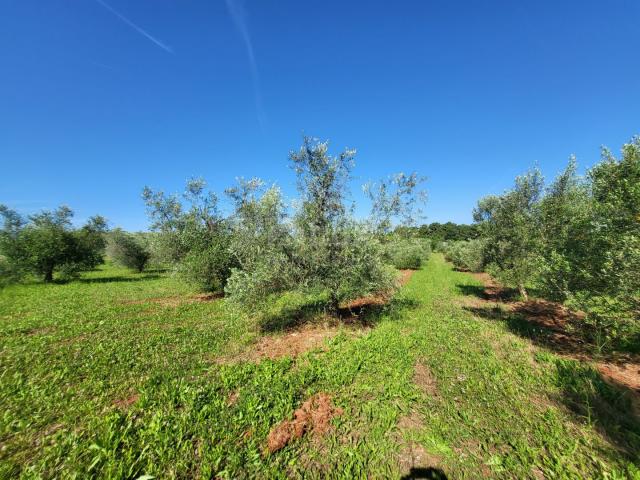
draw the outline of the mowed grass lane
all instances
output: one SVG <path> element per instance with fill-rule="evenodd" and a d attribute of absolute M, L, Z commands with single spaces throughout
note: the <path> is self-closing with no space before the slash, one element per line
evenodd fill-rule
<path fill-rule="evenodd" d="M 438 468 L 450 478 L 626 478 L 638 473 L 639 432 L 626 395 L 603 382 L 592 368 L 541 350 L 509 330 L 504 322 L 475 317 L 465 307 L 464 286 L 479 285 L 470 275 L 453 271 L 438 254 L 399 292 L 391 306 L 355 335 L 350 326 L 328 340 L 326 346 L 296 357 L 255 362 L 227 360 L 250 348 L 262 333 L 259 323 L 226 310 L 223 299 L 203 301 L 166 273 L 133 274 L 108 266 L 66 285 L 15 285 L 0 292 L 0 478 L 137 478 L 146 474 L 157 478 L 276 478 L 281 477 L 392 478 L 406 474 L 411 467 Z M 267 451 L 266 440 L 271 428 L 287 418 L 310 396 L 324 391 L 343 412 L 332 420 L 333 427 L 323 436 L 307 434 L 274 453 Z"/>

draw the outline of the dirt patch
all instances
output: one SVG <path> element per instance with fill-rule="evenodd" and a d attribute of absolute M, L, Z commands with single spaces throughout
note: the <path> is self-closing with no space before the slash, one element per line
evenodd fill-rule
<path fill-rule="evenodd" d="M 436 455 L 429 453 L 424 446 L 413 440 L 408 439 L 411 435 L 420 432 L 424 427 L 423 417 L 417 412 L 413 411 L 399 419 L 397 425 L 397 431 L 394 435 L 396 443 L 400 446 L 398 453 L 397 462 L 400 472 L 408 474 L 415 468 L 436 467 L 441 463 L 440 458 Z"/>
<path fill-rule="evenodd" d="M 177 307 L 183 304 L 185 304 L 214 301 L 223 297 L 223 294 L 219 293 L 201 293 L 188 296 L 177 296 L 159 297 L 136 300 L 132 300 L 124 301 L 123 304 L 129 305 L 152 304 L 156 304 L 165 307 Z"/>
<path fill-rule="evenodd" d="M 215 363 L 225 365 L 243 362 L 252 362 L 257 363 L 268 358 L 273 360 L 285 357 L 295 358 L 311 350 L 327 351 L 327 340 L 331 339 L 342 333 L 355 337 L 363 335 L 370 331 L 370 327 L 363 326 L 358 323 L 343 323 L 336 320 L 329 323 L 317 324 L 307 324 L 285 333 L 262 336 L 254 343 L 240 350 L 221 357 L 217 356 L 208 358 Z"/>
<path fill-rule="evenodd" d="M 123 410 L 128 408 L 136 402 L 139 398 L 139 394 L 134 394 L 126 398 L 115 401 L 113 404 L 116 407 Z"/>
<path fill-rule="evenodd" d="M 424 423 L 421 415 L 417 412 L 413 411 L 413 412 L 403 416 L 398 420 L 397 426 L 401 433 L 412 431 L 418 431 L 424 429 Z"/>
<path fill-rule="evenodd" d="M 358 312 L 365 308 L 369 307 L 378 306 L 382 306 L 388 303 L 390 299 L 390 297 L 381 293 L 376 295 L 372 295 L 355 299 L 344 305 L 339 309 L 343 312 L 348 312 L 354 315 Z"/>
<path fill-rule="evenodd" d="M 355 317 L 360 315 L 367 310 L 377 307 L 381 307 L 388 304 L 393 296 L 393 292 L 380 292 L 378 293 L 358 298 L 340 306 L 339 312 L 341 317 Z M 399 270 L 399 275 L 397 279 L 397 283 L 398 287 L 406 285 L 416 270 Z"/>
<path fill-rule="evenodd" d="M 232 406 L 236 404 L 240 396 L 238 391 L 232 391 L 227 398 L 227 406 L 231 407 Z"/>
<path fill-rule="evenodd" d="M 421 361 L 417 361 L 414 367 L 413 381 L 427 396 L 438 397 L 438 392 L 437 383 L 428 366 Z"/>
<path fill-rule="evenodd" d="M 398 279 L 398 283 L 400 286 L 404 286 L 408 283 L 415 272 L 415 270 L 412 270 L 406 269 L 404 270 L 400 270 L 400 275 Z"/>
<path fill-rule="evenodd" d="M 221 363 L 234 363 L 240 361 L 260 361 L 264 359 L 276 359 L 284 357 L 296 357 L 308 351 L 315 349 L 326 350 L 326 340 L 332 338 L 338 334 L 339 329 L 331 327 L 306 326 L 302 328 L 282 335 L 275 335 L 265 336 L 259 339 L 257 343 L 249 350 L 231 358 L 223 359 Z"/>
<path fill-rule="evenodd" d="M 476 272 L 470 274 L 484 285 L 484 289 L 480 298 L 483 300 L 490 302 L 507 302 L 513 295 L 513 290 L 502 286 L 495 281 L 490 275 L 484 272 Z"/>
<path fill-rule="evenodd" d="M 325 393 L 318 393 L 305 401 L 300 408 L 295 411 L 293 420 L 285 420 L 272 428 L 267 438 L 267 448 L 270 453 L 275 452 L 283 448 L 291 441 L 300 438 L 307 433 L 316 436 L 324 435 L 331 427 L 330 423 L 331 419 L 342 414 L 343 410 L 332 405 L 331 396 Z"/>
<path fill-rule="evenodd" d="M 640 363 L 626 362 L 628 363 L 598 363 L 597 368 L 601 374 L 605 377 L 613 379 L 619 384 L 621 384 L 635 392 L 636 394 L 640 395 Z"/>
<path fill-rule="evenodd" d="M 431 468 L 437 467 L 441 462 L 439 457 L 428 452 L 423 446 L 416 442 L 409 442 L 406 446 L 401 449 L 398 455 L 398 465 L 401 472 L 408 473 L 412 471 L 412 469 L 425 468 L 425 465 Z M 414 478 L 428 478 L 426 477 L 416 477 Z"/>

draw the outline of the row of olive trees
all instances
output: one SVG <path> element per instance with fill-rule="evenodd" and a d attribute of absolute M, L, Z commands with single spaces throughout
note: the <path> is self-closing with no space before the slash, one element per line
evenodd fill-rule
<path fill-rule="evenodd" d="M 586 312 L 586 323 L 600 347 L 606 347 L 617 341 L 638 345 L 640 326 L 640 136 L 623 146 L 621 159 L 616 158 L 608 149 L 603 149 L 601 161 L 590 170 L 584 178 L 577 175 L 575 159 L 571 159 L 566 169 L 546 188 L 541 173 L 535 169 L 516 179 L 514 188 L 503 195 L 484 197 L 473 213 L 482 233 L 482 262 L 490 272 L 507 285 L 518 288 L 523 297 L 527 298 L 529 286 L 534 288 L 550 299 L 566 302 Z"/>
<path fill-rule="evenodd" d="M 328 143 L 305 137 L 299 150 L 289 153 L 290 162 L 296 173 L 299 197 L 290 209 L 277 186 L 268 186 L 258 179 L 240 180 L 237 185 L 224 191 L 233 206 L 231 215 L 222 215 L 218 196 L 206 190 L 206 184 L 201 179 L 188 182 L 185 194 L 181 197 L 145 188 L 143 195 L 154 230 L 158 233 L 155 244 L 160 256 L 173 264 L 179 273 L 205 291 L 224 291 L 231 302 L 239 306 L 257 309 L 275 295 L 292 290 L 316 294 L 322 298 L 328 313 L 336 313 L 341 302 L 375 292 L 390 290 L 394 287 L 395 274 L 388 260 L 388 244 L 393 241 L 390 229 L 394 221 L 409 223 L 417 214 L 420 194 L 417 190 L 422 179 L 415 175 L 398 175 L 370 187 L 367 191 L 374 204 L 374 213 L 368 221 L 357 221 L 350 203 L 349 186 L 354 165 L 355 150 L 347 150 L 336 156 L 328 154 Z"/>

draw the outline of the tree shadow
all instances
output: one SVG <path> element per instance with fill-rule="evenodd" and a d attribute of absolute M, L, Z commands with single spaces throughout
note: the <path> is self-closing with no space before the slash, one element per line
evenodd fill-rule
<path fill-rule="evenodd" d="M 425 479 L 434 480 L 447 480 L 447 476 L 442 469 L 431 467 L 412 467 L 407 475 L 402 476 L 401 480 Z"/>
<path fill-rule="evenodd" d="M 166 273 L 170 271 L 170 269 L 165 267 L 157 267 L 153 268 L 145 268 L 142 273 L 149 274 L 162 274 Z"/>
<path fill-rule="evenodd" d="M 315 299 L 301 304 L 287 305 L 283 307 L 276 312 L 271 312 L 263 314 L 259 322 L 260 330 L 264 333 L 272 333 L 285 331 L 295 329 L 305 324 L 310 323 L 321 315 L 323 311 L 323 304 Z"/>
<path fill-rule="evenodd" d="M 637 464 L 640 460 L 640 421 L 638 410 L 640 402 L 636 394 L 625 386 L 610 378 L 604 379 L 600 372 L 589 365 L 570 359 L 556 359 L 557 375 L 556 381 L 562 392 L 560 399 L 569 409 L 581 417 L 588 423 L 592 425 L 613 445 L 619 450 L 631 461 Z"/>
<path fill-rule="evenodd" d="M 463 284 L 459 284 L 455 286 L 463 295 L 470 296 L 474 296 L 483 300 L 497 302 L 507 302 L 515 300 L 519 297 L 519 293 L 514 289 L 494 285 L 486 287 L 484 286 L 469 285 Z"/>
<path fill-rule="evenodd" d="M 508 307 L 497 305 L 489 305 L 485 307 L 464 307 L 464 309 L 479 317 L 503 322 L 511 332 L 528 339 L 535 344 L 561 354 L 580 357 L 593 357 L 594 347 L 579 336 L 570 332 L 577 327 L 575 323 L 580 321 L 580 317 L 557 304 L 542 301 L 516 302 Z M 616 361 L 613 355 L 609 360 Z"/>
<path fill-rule="evenodd" d="M 383 304 L 378 297 L 366 297 L 350 304 L 339 307 L 337 316 L 330 316 L 325 309 L 325 302 L 318 299 L 295 305 L 288 305 L 275 312 L 263 315 L 260 321 L 260 328 L 262 332 L 267 333 L 279 332 L 297 329 L 304 325 L 316 323 L 320 321 L 324 324 L 328 323 L 343 324 L 355 327 L 372 327 L 381 320 L 382 316 L 396 320 L 400 318 L 403 310 L 417 308 L 418 302 L 414 300 L 401 297 L 387 299 Z"/>
<path fill-rule="evenodd" d="M 153 280 L 161 278 L 162 276 L 158 274 L 140 274 L 140 276 L 133 277 L 113 276 L 104 277 L 88 278 L 82 278 L 71 280 L 71 282 L 75 282 L 79 283 L 88 284 L 115 283 L 123 282 L 127 283 L 132 282 L 136 282 Z"/>
<path fill-rule="evenodd" d="M 625 453 L 628 458 L 635 462 L 640 461 L 640 393 L 612 377 L 604 376 L 586 361 L 594 360 L 593 346 L 567 331 L 567 324 L 579 318 L 577 314 L 570 312 L 560 305 L 542 301 L 519 302 L 511 306 L 512 310 L 506 310 L 503 306 L 497 305 L 482 307 L 465 307 L 466 310 L 479 317 L 504 322 L 509 330 L 539 346 L 570 358 L 552 358 L 557 368 L 555 382 L 561 393 L 557 400 L 592 425 L 617 449 Z M 624 354 L 614 353 L 604 357 L 598 357 L 598 360 L 605 360 L 609 363 L 622 365 L 630 359 Z"/>

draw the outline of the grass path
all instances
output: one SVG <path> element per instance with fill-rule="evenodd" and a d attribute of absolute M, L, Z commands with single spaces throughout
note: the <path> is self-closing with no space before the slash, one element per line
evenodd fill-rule
<path fill-rule="evenodd" d="M 294 358 L 222 364 L 216 359 L 250 347 L 260 334 L 259 324 L 226 312 L 223 301 L 185 301 L 191 294 L 172 278 L 159 274 L 134 275 L 107 267 L 70 284 L 13 286 L 0 293 L 0 478 L 87 478 L 137 478 L 145 474 L 160 478 L 324 478 L 398 478 L 412 467 L 437 468 L 452 478 L 639 478 L 640 430 L 624 392 L 606 384 L 591 367 L 544 352 L 508 329 L 508 323 L 477 317 L 464 308 L 464 286 L 480 286 L 470 275 L 454 271 L 436 254 L 423 270 L 416 272 L 392 305 L 360 333 L 344 327 L 324 347 Z M 312 396 L 323 391 L 342 412 L 332 420 L 332 428 L 323 437 L 310 432 L 272 454 L 265 449 L 268 432 Z"/>

